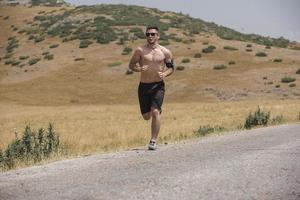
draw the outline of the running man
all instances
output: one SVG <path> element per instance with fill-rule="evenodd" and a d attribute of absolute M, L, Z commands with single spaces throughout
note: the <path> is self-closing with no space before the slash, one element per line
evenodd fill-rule
<path fill-rule="evenodd" d="M 154 26 L 146 27 L 146 34 L 147 44 L 141 46 L 136 49 L 130 61 L 129 66 L 130 69 L 136 72 L 141 72 L 140 81 L 138 89 L 138 95 L 140 107 L 140 110 L 144 119 L 149 121 L 152 117 L 151 128 L 151 138 L 148 147 L 149 150 L 156 150 L 156 140 L 160 131 L 162 106 L 165 90 L 164 78 L 172 74 L 174 70 L 172 53 L 166 48 L 160 45 L 159 44 L 159 28 Z"/>

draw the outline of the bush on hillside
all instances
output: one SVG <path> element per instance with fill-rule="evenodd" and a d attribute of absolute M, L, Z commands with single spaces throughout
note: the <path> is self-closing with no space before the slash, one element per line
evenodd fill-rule
<path fill-rule="evenodd" d="M 201 58 L 202 56 L 202 54 L 200 53 L 196 53 L 194 56 L 194 58 Z"/>
<path fill-rule="evenodd" d="M 296 72 L 296 74 L 300 74 L 300 67 Z"/>
<path fill-rule="evenodd" d="M 125 47 L 123 50 L 122 55 L 127 55 L 131 53 L 132 52 L 132 48 L 129 47 Z"/>
<path fill-rule="evenodd" d="M 282 62 L 282 59 L 277 58 L 272 61 L 274 62 Z"/>
<path fill-rule="evenodd" d="M 56 48 L 60 45 L 58 44 L 52 44 L 54 45 L 50 45 L 49 48 Z"/>
<path fill-rule="evenodd" d="M 220 65 L 215 65 L 213 68 L 213 69 L 218 70 L 226 69 L 228 67 L 226 65 L 222 64 Z"/>
<path fill-rule="evenodd" d="M 88 40 L 81 40 L 80 43 L 79 48 L 87 48 L 90 44 L 94 43 L 92 41 Z"/>
<path fill-rule="evenodd" d="M 29 56 L 23 55 L 21 56 L 19 56 L 20 61 L 21 60 L 25 60 L 29 58 Z"/>
<path fill-rule="evenodd" d="M 294 82 L 296 79 L 292 77 L 286 76 L 282 78 L 281 81 L 283 83 L 287 83 Z"/>
<path fill-rule="evenodd" d="M 235 51 L 239 49 L 236 48 L 231 46 L 224 46 L 224 49 L 227 50 Z"/>
<path fill-rule="evenodd" d="M 215 46 L 211 45 L 206 48 L 202 49 L 202 52 L 205 53 L 211 53 L 217 48 Z"/>
<path fill-rule="evenodd" d="M 247 117 L 245 121 L 244 127 L 247 129 L 251 129 L 252 127 L 259 126 L 266 126 L 270 118 L 270 112 L 266 112 L 261 110 L 259 106 L 258 109 L 253 113 L 255 114 L 250 113 Z"/>
<path fill-rule="evenodd" d="M 183 66 L 178 66 L 177 65 L 176 70 L 181 71 L 182 71 L 186 68 Z"/>
<path fill-rule="evenodd" d="M 228 63 L 229 65 L 233 65 L 237 63 L 234 61 L 229 61 Z"/>
<path fill-rule="evenodd" d="M 255 56 L 260 57 L 266 57 L 267 55 L 267 53 L 263 52 L 258 52 L 258 54 L 257 52 Z"/>
<path fill-rule="evenodd" d="M 190 61 L 190 59 L 188 58 L 183 58 L 181 62 L 184 63 L 189 63 Z"/>
<path fill-rule="evenodd" d="M 33 58 L 29 60 L 28 63 L 29 65 L 33 65 L 40 61 L 42 59 L 38 58 Z"/>

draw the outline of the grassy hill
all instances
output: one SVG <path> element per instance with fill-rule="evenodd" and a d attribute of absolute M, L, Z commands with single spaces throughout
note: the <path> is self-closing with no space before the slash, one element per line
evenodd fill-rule
<path fill-rule="evenodd" d="M 187 16 L 180 13 L 165 12 L 155 9 L 136 6 L 114 5 L 106 5 L 73 7 L 64 5 L 58 7 L 21 5 L 13 6 L 0 5 L 0 111 L 0 148 L 4 147 L 14 136 L 13 132 L 14 128 L 21 130 L 27 122 L 38 127 L 45 126 L 50 121 L 54 121 L 63 142 L 67 142 L 73 152 L 81 154 L 97 151 L 123 148 L 144 144 L 148 139 L 149 128 L 139 117 L 137 94 L 137 86 L 140 74 L 127 72 L 128 63 L 134 49 L 145 43 L 144 32 L 145 26 L 155 24 L 161 28 L 161 43 L 171 50 L 175 56 L 176 68 L 175 73 L 166 79 L 166 93 L 163 131 L 160 136 L 160 141 L 172 141 L 190 137 L 200 125 L 218 125 L 228 128 L 235 128 L 244 122 L 245 117 L 259 105 L 271 111 L 271 117 L 283 115 L 287 122 L 297 121 L 300 110 L 300 79 L 299 75 L 300 59 L 299 43 L 289 41 L 283 38 L 272 38 L 251 34 L 242 34 L 234 30 Z"/>

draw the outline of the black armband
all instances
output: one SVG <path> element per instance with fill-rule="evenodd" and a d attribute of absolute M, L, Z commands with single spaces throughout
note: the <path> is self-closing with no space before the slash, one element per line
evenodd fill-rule
<path fill-rule="evenodd" d="M 172 59 L 171 62 L 166 63 L 166 67 L 169 68 L 175 69 L 174 68 L 174 63 Z"/>

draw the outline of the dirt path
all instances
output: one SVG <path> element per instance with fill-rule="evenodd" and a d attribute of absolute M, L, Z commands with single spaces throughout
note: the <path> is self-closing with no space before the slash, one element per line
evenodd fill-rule
<path fill-rule="evenodd" d="M 83 158 L 79 158 L 52 163 L 44 166 L 32 167 L 0 174 L 0 200 L 27 200 L 49 200 L 63 200 L 72 199 L 76 200 L 117 199 L 207 199 L 211 200 L 218 199 L 291 199 L 300 200 L 300 124 L 293 124 L 257 129 L 249 131 L 234 132 L 220 136 L 216 136 L 159 147 L 157 151 L 148 151 L 144 148 L 121 152 L 114 154 L 96 155 Z"/>

